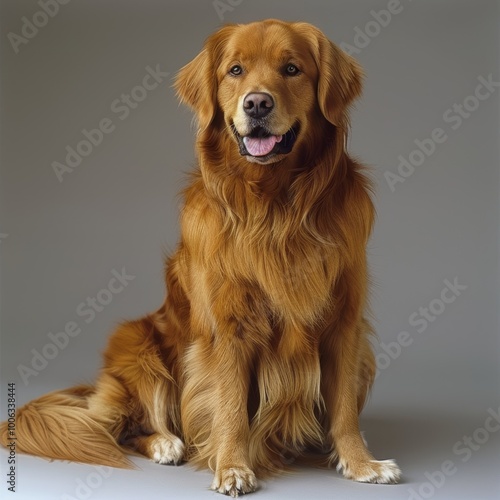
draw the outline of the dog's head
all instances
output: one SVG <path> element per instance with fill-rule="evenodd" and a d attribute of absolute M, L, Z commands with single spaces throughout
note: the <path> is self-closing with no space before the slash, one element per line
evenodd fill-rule
<path fill-rule="evenodd" d="M 181 70 L 177 76 L 176 87 L 181 101 L 192 107 L 197 114 L 200 129 L 205 130 L 212 126 L 218 126 L 231 136 L 240 153 L 249 161 L 263 164 L 277 162 L 300 147 L 300 143 L 306 139 L 322 119 L 342 129 L 346 126 L 348 107 L 361 91 L 361 70 L 355 61 L 332 43 L 318 29 L 307 23 L 287 23 L 275 20 L 268 20 L 245 25 L 227 25 L 208 38 L 201 53 Z"/>

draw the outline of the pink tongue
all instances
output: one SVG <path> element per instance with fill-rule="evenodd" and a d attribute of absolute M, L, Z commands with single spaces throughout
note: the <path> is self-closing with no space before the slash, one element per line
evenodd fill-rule
<path fill-rule="evenodd" d="M 256 138 L 247 136 L 242 139 L 248 152 L 253 156 L 264 156 L 270 153 L 274 147 L 276 143 L 278 143 L 282 140 L 282 136 L 273 136 L 275 135 L 263 138 Z"/>

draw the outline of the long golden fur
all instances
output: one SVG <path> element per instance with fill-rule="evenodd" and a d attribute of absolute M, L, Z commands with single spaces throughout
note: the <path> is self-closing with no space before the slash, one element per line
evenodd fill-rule
<path fill-rule="evenodd" d="M 181 241 L 166 265 L 167 295 L 163 307 L 144 318 L 121 325 L 111 337 L 104 355 L 104 366 L 94 387 L 79 387 L 46 395 L 21 408 L 17 417 L 18 450 L 45 457 L 121 467 L 131 466 L 125 454 L 134 450 L 160 463 L 178 463 L 184 459 L 215 471 L 213 489 L 234 496 L 257 489 L 256 477 L 284 470 L 288 457 L 300 458 L 308 449 L 318 449 L 350 479 L 367 482 L 396 482 L 400 472 L 393 461 L 375 461 L 362 440 L 357 420 L 375 376 L 375 363 L 369 340 L 371 329 L 366 319 L 367 271 L 365 248 L 373 223 L 374 211 L 362 167 L 347 154 L 348 108 L 361 91 L 362 72 L 356 62 L 328 40 L 318 29 L 308 24 L 269 20 L 247 25 L 227 25 L 209 38 L 200 54 L 177 74 L 176 87 L 180 100 L 195 110 L 198 121 L 196 148 L 199 166 L 185 191 L 181 222 Z M 3 445 L 9 441 L 4 423 L 0 433 Z"/>

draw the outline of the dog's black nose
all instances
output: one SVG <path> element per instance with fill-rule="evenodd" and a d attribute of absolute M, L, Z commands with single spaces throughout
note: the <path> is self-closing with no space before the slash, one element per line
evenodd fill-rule
<path fill-rule="evenodd" d="M 272 96 L 267 93 L 258 92 L 247 94 L 243 102 L 243 107 L 246 114 L 253 118 L 262 118 L 269 114 L 274 107 L 274 102 Z"/>

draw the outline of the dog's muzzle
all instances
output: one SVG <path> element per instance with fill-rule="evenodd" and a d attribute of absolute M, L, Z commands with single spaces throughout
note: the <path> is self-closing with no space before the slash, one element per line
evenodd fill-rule
<path fill-rule="evenodd" d="M 298 130 L 298 126 L 294 126 L 287 131 L 284 135 L 275 135 L 262 125 L 257 125 L 251 129 L 250 134 L 244 136 L 240 135 L 233 124 L 232 129 L 234 134 L 238 141 L 240 154 L 244 156 L 250 156 L 260 160 L 265 161 L 276 155 L 283 154 L 287 154 L 291 152 L 296 141 Z"/>

